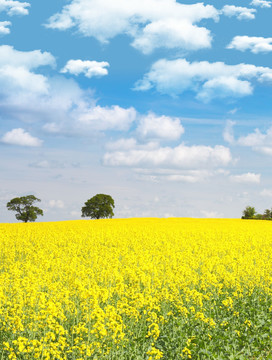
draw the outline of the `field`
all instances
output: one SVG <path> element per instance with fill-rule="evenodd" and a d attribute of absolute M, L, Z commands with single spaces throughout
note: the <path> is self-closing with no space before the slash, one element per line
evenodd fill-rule
<path fill-rule="evenodd" d="M 235 360 L 272 359 L 271 341 L 272 333 L 272 221 L 188 219 L 174 219 L 128 219 L 21 224 L 0 224 L 0 359 L 42 359 L 46 360 L 65 359 L 69 360 L 102 359 L 122 360 L 185 359 L 230 359 Z"/>

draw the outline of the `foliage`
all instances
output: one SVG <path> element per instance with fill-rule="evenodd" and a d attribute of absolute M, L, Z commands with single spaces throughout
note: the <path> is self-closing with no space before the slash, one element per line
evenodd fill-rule
<path fill-rule="evenodd" d="M 272 228 L 271 223 L 224 219 L 118 219 L 93 222 L 80 221 L 25 224 L 0 224 L 0 350 L 2 359 L 21 360 L 80 360 L 153 360 L 157 359 L 174 360 L 190 359 L 195 360 L 271 360 L 272 316 Z"/>
<path fill-rule="evenodd" d="M 244 209 L 242 219 L 253 219 L 256 213 L 256 211 L 254 207 L 247 206 L 245 210 Z"/>
<path fill-rule="evenodd" d="M 246 219 L 263 220 L 272 220 L 272 210 L 266 209 L 263 214 L 256 213 L 256 211 L 254 207 L 247 206 L 243 213 L 242 219 Z"/>
<path fill-rule="evenodd" d="M 267 208 L 264 212 L 263 217 L 264 219 L 268 220 L 272 218 L 272 211 L 268 209 Z"/>
<path fill-rule="evenodd" d="M 90 217 L 94 219 L 112 218 L 114 216 L 113 209 L 115 207 L 113 198 L 109 195 L 102 194 L 98 194 L 93 197 L 85 202 L 85 206 L 82 207 L 82 217 Z"/>
<path fill-rule="evenodd" d="M 43 210 L 33 205 L 34 202 L 40 202 L 41 200 L 37 198 L 33 195 L 28 195 L 26 196 L 14 198 L 8 202 L 6 206 L 7 206 L 8 210 L 14 211 L 18 213 L 16 214 L 15 215 L 17 220 L 23 221 L 24 222 L 28 222 L 28 221 L 32 222 L 36 220 L 38 215 L 44 216 L 43 215 Z"/>

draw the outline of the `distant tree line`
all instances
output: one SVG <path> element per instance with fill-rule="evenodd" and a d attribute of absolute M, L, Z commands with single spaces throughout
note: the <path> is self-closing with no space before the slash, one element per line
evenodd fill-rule
<path fill-rule="evenodd" d="M 247 206 L 243 212 L 243 213 L 242 219 L 247 219 L 264 220 L 272 220 L 272 208 L 270 211 L 269 209 L 265 209 L 264 213 L 262 214 L 257 213 L 254 207 L 248 206 Z"/>
<path fill-rule="evenodd" d="M 26 195 L 28 196 L 18 197 L 14 198 L 6 204 L 8 210 L 15 211 L 15 215 L 16 219 L 25 222 L 34 222 L 37 218 L 37 216 L 43 216 L 43 210 L 36 206 L 34 206 L 34 203 L 42 201 L 33 195 Z M 113 209 L 115 206 L 113 198 L 109 195 L 101 194 L 97 194 L 90 199 L 85 202 L 85 206 L 82 207 L 82 217 L 89 217 L 94 219 L 111 218 L 114 216 Z"/>

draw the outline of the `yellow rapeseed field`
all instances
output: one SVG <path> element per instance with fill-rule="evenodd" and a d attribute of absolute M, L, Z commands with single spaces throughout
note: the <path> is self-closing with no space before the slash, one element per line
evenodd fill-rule
<path fill-rule="evenodd" d="M 272 359 L 271 343 L 272 331 L 272 221 L 262 221 L 219 219 L 127 219 L 21 224 L 0 224 L 0 359 L 84 360 L 89 359 L 136 360 L 173 359 Z"/>

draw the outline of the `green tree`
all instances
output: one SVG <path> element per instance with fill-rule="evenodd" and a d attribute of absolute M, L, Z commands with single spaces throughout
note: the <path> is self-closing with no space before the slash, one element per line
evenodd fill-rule
<path fill-rule="evenodd" d="M 113 210 L 114 206 L 115 208 L 114 201 L 110 195 L 100 194 L 98 194 L 93 197 L 85 202 L 85 206 L 82 207 L 82 217 L 90 217 L 94 219 L 107 218 L 112 218 L 114 215 Z"/>
<path fill-rule="evenodd" d="M 6 206 L 7 206 L 8 210 L 14 211 L 18 213 L 15 214 L 17 220 L 19 220 L 25 222 L 31 221 L 32 222 L 36 220 L 38 215 L 44 216 L 43 215 L 43 210 L 35 206 L 33 206 L 33 203 L 37 201 L 40 202 L 41 200 L 37 198 L 33 195 L 28 195 L 26 196 L 14 198 L 8 202 Z"/>
<path fill-rule="evenodd" d="M 264 211 L 263 218 L 267 220 L 270 219 L 271 219 L 272 216 L 270 215 L 272 215 L 271 210 L 267 209 Z"/>
<path fill-rule="evenodd" d="M 247 206 L 245 210 L 244 209 L 242 219 L 253 219 L 256 213 L 256 211 L 254 207 Z"/>

